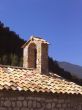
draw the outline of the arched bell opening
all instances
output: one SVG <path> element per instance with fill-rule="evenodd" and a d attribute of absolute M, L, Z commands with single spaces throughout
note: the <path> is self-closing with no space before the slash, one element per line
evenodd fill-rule
<path fill-rule="evenodd" d="M 28 68 L 36 68 L 37 62 L 37 51 L 36 44 L 32 43 L 31 43 L 28 48 Z"/>

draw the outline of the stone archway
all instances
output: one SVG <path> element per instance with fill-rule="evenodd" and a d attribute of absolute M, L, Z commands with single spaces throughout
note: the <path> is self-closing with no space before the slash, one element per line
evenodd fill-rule
<path fill-rule="evenodd" d="M 35 43 L 31 43 L 28 48 L 28 68 L 36 68 L 37 62 L 37 51 L 36 44 Z"/>

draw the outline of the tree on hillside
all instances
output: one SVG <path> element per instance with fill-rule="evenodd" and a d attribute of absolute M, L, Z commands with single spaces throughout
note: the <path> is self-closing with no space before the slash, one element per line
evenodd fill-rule
<path fill-rule="evenodd" d="M 21 59 L 23 51 L 21 47 L 26 41 L 25 41 L 18 36 L 20 35 L 18 35 L 14 32 L 9 29 L 9 27 L 5 27 L 3 23 L 0 21 L 0 63 L 2 64 L 15 65 L 15 64 L 18 65 L 16 64 L 20 65 L 21 64 L 18 64 L 20 61 L 16 60 L 19 62 L 17 63 L 15 61 L 15 59 L 18 59 L 15 57 L 19 57 L 17 58 Z M 13 55 L 13 57 L 11 60 L 11 56 Z"/>
<path fill-rule="evenodd" d="M 13 56 L 11 53 L 11 65 L 16 66 L 18 66 L 18 62 L 19 64 L 18 60 L 18 56 L 14 54 Z"/>
<path fill-rule="evenodd" d="M 15 33 L 16 32 L 11 31 L 9 27 L 5 27 L 3 23 L 0 21 L 0 64 L 9 65 L 18 66 L 22 66 L 23 64 L 23 51 L 21 47 L 26 41 L 25 41 L 19 37 L 20 36 Z M 66 71 L 62 68 L 59 67 L 58 62 L 53 60 L 53 59 L 49 57 L 49 71 L 59 75 L 69 80 L 71 80 L 79 84 L 81 84 L 82 82 L 82 81 L 77 79 L 78 78 L 73 78 L 70 73 Z"/>

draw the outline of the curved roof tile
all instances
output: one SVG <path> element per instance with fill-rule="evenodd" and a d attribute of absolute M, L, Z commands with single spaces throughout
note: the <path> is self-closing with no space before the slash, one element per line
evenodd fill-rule
<path fill-rule="evenodd" d="M 20 66 L 20 68 L 16 67 L 2 66 L 0 66 L 0 90 L 5 89 L 9 90 L 8 89 L 23 91 L 22 90 L 26 91 L 30 90 L 32 92 L 36 91 L 37 92 L 48 92 L 57 93 L 61 93 L 65 94 L 63 93 L 71 94 L 69 93 L 74 94 L 82 94 L 82 86 L 76 84 L 72 82 L 68 81 L 61 77 L 55 74 L 53 75 L 51 72 L 49 76 L 47 75 L 37 73 L 36 70 L 21 68 Z"/>

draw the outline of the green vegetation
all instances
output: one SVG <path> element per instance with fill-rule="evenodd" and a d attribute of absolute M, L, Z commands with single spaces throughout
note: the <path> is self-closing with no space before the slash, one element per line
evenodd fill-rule
<path fill-rule="evenodd" d="M 4 24 L 0 22 L 0 64 L 9 65 L 11 65 L 22 66 L 22 62 L 21 64 L 22 58 L 22 52 L 23 54 L 21 46 L 26 42 L 18 36 L 20 35 L 18 35 L 14 32 L 9 29 L 9 28 L 4 26 Z"/>
<path fill-rule="evenodd" d="M 22 66 L 23 62 L 22 63 L 23 59 L 22 61 L 23 55 L 23 51 L 21 47 L 26 41 L 25 41 L 19 37 L 20 36 L 15 33 L 16 32 L 11 31 L 7 26 L 6 28 L 2 22 L 0 22 L 0 64 L 6 65 L 21 66 Z M 71 76 L 71 73 L 70 73 L 66 71 L 64 71 L 64 69 L 59 67 L 58 63 L 51 58 L 49 56 L 49 71 L 53 72 L 53 74 L 55 73 L 65 78 L 66 79 L 71 80 L 81 85 L 81 83 L 82 81 L 78 79 L 75 77 Z"/>

